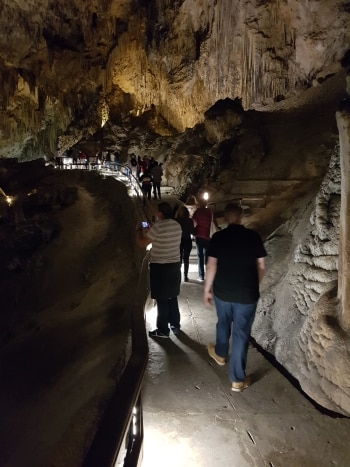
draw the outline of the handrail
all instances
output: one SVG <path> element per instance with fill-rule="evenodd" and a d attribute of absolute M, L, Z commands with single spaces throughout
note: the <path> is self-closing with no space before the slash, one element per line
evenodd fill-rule
<path fill-rule="evenodd" d="M 137 196 L 142 197 L 143 195 L 141 187 L 139 181 L 132 172 L 129 166 L 125 164 L 115 163 L 111 163 L 114 168 L 103 166 L 97 169 L 99 172 L 105 176 L 118 176 L 121 172 L 124 177 L 126 177 L 129 183 L 132 187 L 137 195 Z"/>
<path fill-rule="evenodd" d="M 117 384 L 115 391 L 106 409 L 98 430 L 82 465 L 84 467 L 114 467 L 119 456 L 122 451 L 122 444 L 127 438 L 127 448 L 124 460 L 123 467 L 136 467 L 139 463 L 142 451 L 143 437 L 143 429 L 141 395 L 141 387 L 148 360 L 148 344 L 145 327 L 144 312 L 144 307 L 148 292 L 148 282 L 146 277 L 149 253 L 144 257 L 139 277 L 135 301 L 132 308 L 132 319 L 131 332 L 132 338 L 131 355 L 120 379 Z M 137 433 L 133 433 L 134 419 L 137 415 Z M 136 406 L 138 414 L 132 413 Z"/>
<path fill-rule="evenodd" d="M 208 206 L 213 206 L 215 211 L 216 210 L 216 206 L 219 205 L 225 205 L 232 202 L 233 203 L 237 203 L 239 206 L 244 207 L 244 203 L 248 203 L 252 201 L 263 201 L 264 207 L 266 207 L 266 195 L 240 195 L 242 196 L 227 199 L 223 200 L 208 202 Z"/>
<path fill-rule="evenodd" d="M 80 160 L 74 163 L 72 157 L 62 156 L 60 158 L 60 164 L 56 164 L 54 168 L 63 169 L 67 169 L 68 166 L 71 169 L 80 169 L 93 171 L 97 171 L 104 176 L 117 176 L 121 174 L 126 178 L 138 197 L 143 197 L 141 186 L 138 179 L 133 174 L 130 168 L 127 164 L 123 164 L 116 162 L 109 162 L 108 165 L 106 163 L 102 164 L 96 161 L 91 162 L 87 160 Z"/>

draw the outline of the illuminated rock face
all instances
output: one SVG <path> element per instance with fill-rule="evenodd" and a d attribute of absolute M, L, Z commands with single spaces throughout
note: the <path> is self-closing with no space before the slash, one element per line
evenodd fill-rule
<path fill-rule="evenodd" d="M 92 2 L 38 1 L 18 1 L 4 0 L 0 19 L 0 72 L 3 84 L 1 98 L 2 114 L 0 155 L 17 155 L 24 159 L 36 158 L 38 153 L 51 154 L 54 150 L 58 134 L 63 134 L 71 122 L 77 129 L 67 143 L 74 144 L 83 133 L 93 133 L 101 123 L 103 102 L 107 102 L 112 116 L 120 116 L 131 110 L 142 111 L 154 105 L 158 113 L 173 127 L 181 131 L 201 121 L 205 111 L 220 99 L 241 97 L 244 108 L 259 107 L 271 108 L 277 102 L 290 98 L 295 100 L 287 105 L 299 105 L 304 88 L 322 83 L 330 75 L 339 71 L 339 62 L 349 42 L 348 22 L 349 15 L 344 4 L 331 1 L 252 1 L 224 0 L 220 2 L 193 0 L 169 2 L 154 0 Z"/>
<path fill-rule="evenodd" d="M 110 140 L 124 143 L 125 157 L 133 146 L 142 154 L 144 134 L 133 132 L 131 118 L 151 112 L 150 128 L 165 138 L 153 136 L 148 148 L 164 161 L 166 181 L 180 192 L 197 183 L 211 183 L 214 194 L 227 198 L 253 190 L 272 199 L 284 183 L 288 192 L 292 180 L 305 183 L 326 173 L 332 139 L 329 120 L 323 127 L 320 117 L 328 111 L 332 118 L 345 87 L 340 64 L 349 43 L 349 5 L 343 2 L 325 1 L 235 0 L 151 0 L 123 1 L 3 0 L 0 18 L 0 70 L 1 82 L 0 156 L 24 160 L 53 155 L 58 142 L 61 151 L 100 131 L 102 121 L 109 117 Z M 347 221 L 339 226 L 339 212 L 344 219 L 349 218 L 347 205 L 341 209 L 339 196 L 348 197 L 348 188 L 340 185 L 338 164 L 334 163 L 327 176 L 333 189 L 322 188 L 323 200 L 315 197 L 319 187 L 304 191 L 298 202 L 304 208 L 292 210 L 297 204 L 292 196 L 277 208 L 272 201 L 264 213 L 265 221 L 256 224 L 265 229 L 268 220 L 287 221 L 268 242 L 271 261 L 254 331 L 256 339 L 275 356 L 300 382 L 304 390 L 326 407 L 350 414 L 349 382 L 346 314 L 338 313 L 339 301 L 330 291 L 338 277 L 338 227 L 341 232 L 341 246 L 347 242 Z M 341 256 L 339 299 L 347 297 L 347 256 Z M 213 114 L 213 105 L 227 99 L 242 103 L 241 109 L 229 109 Z M 343 129 L 341 152 L 348 155 L 348 127 L 342 119 Z M 281 130 L 287 115 L 291 131 Z M 349 178 L 345 164 L 342 177 L 348 183 Z M 298 238 L 290 234 L 294 228 L 301 234 Z M 301 144 L 298 138 L 307 141 L 303 153 Z M 322 98 L 323 105 L 314 110 Z M 336 358 L 336 371 L 331 372 Z"/>
<path fill-rule="evenodd" d="M 174 8 L 168 8 L 166 2 L 155 0 L 147 3 L 149 16 L 143 25 L 146 29 L 146 47 L 142 47 L 142 54 L 138 49 L 138 39 L 134 44 L 133 54 L 139 59 L 139 73 L 130 67 L 128 56 L 128 40 L 125 46 L 126 53 L 120 48 L 115 49 L 113 73 L 113 81 L 136 96 L 141 105 L 154 103 L 176 128 L 182 130 L 186 127 L 193 127 L 202 117 L 204 111 L 220 99 L 241 97 L 245 108 L 255 105 L 268 105 L 288 97 L 298 96 L 305 87 L 321 82 L 329 75 L 339 70 L 339 62 L 346 48 L 348 15 L 340 6 L 334 9 L 334 2 L 301 2 L 297 1 L 279 2 L 236 1 L 226 0 L 221 2 L 190 0 L 175 3 Z M 141 39 L 145 41 L 145 32 L 141 29 Z M 132 27 L 127 34 L 132 35 Z"/>

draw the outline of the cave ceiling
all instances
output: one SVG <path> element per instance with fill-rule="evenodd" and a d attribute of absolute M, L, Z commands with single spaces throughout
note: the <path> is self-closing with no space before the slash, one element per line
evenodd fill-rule
<path fill-rule="evenodd" d="M 322 84 L 341 70 L 340 62 L 349 45 L 349 1 L 319 0 L 221 0 L 116 0 L 0 0 L 0 73 L 2 84 L 0 96 L 0 156 L 26 160 L 53 154 L 58 140 L 62 147 L 74 144 L 85 135 L 95 133 L 106 116 L 117 122 L 131 114 L 141 115 L 151 108 L 160 120 L 159 133 L 164 125 L 181 132 L 203 121 L 204 113 L 220 99 L 241 99 L 244 109 L 271 110 L 275 108 L 302 105 L 304 91 Z"/>

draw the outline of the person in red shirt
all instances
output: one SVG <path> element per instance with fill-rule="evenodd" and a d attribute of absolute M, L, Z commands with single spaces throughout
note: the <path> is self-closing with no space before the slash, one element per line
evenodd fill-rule
<path fill-rule="evenodd" d="M 207 261 L 207 250 L 209 245 L 210 237 L 210 228 L 212 219 L 217 227 L 216 221 L 211 210 L 207 206 L 205 200 L 201 200 L 198 202 L 199 206 L 194 213 L 192 218 L 194 222 L 195 228 L 195 236 L 197 252 L 198 264 L 198 273 L 199 277 L 198 280 L 202 282 L 204 280 L 205 272 L 205 265 Z"/>

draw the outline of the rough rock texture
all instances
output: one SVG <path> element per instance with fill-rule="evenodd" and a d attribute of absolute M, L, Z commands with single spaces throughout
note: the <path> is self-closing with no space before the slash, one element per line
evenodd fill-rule
<path fill-rule="evenodd" d="M 193 127 L 202 117 L 203 112 L 218 100 L 228 97 L 241 97 L 246 109 L 254 104 L 263 105 L 297 95 L 300 90 L 322 81 L 331 74 L 339 70 L 338 60 L 342 59 L 349 33 L 347 29 L 348 16 L 345 4 L 332 2 L 276 1 L 236 1 L 226 0 L 221 2 L 194 0 L 171 2 L 155 0 L 146 3 L 148 16 L 145 23 L 146 35 L 145 52 L 138 55 L 141 73 L 135 74 L 130 68 L 124 52 L 115 49 L 115 65 L 113 69 L 113 80 L 123 89 L 128 80 L 128 89 L 142 103 L 156 104 L 162 114 L 177 128 Z M 136 35 L 135 54 L 139 39 Z M 141 39 L 145 40 L 142 28 Z"/>
<path fill-rule="evenodd" d="M 3 0 L 0 9 L 0 74 L 3 85 L 0 94 L 0 157 L 17 157 L 22 161 L 44 157 L 51 160 L 57 148 L 60 155 L 74 144 L 92 156 L 99 149 L 116 149 L 121 152 L 121 161 L 126 162 L 130 153 L 154 155 L 164 166 L 166 183 L 174 186 L 179 197 L 206 189 L 215 203 L 238 197 L 250 202 L 253 196 L 261 204 L 251 205 L 247 225 L 257 228 L 266 236 L 287 220 L 268 241 L 271 261 L 256 327 L 256 338 L 299 380 L 306 391 L 325 406 L 349 414 L 348 373 L 341 374 L 347 363 L 345 326 L 348 274 L 348 173 L 343 171 L 340 189 L 338 163 L 333 160 L 328 180 L 314 201 L 337 138 L 334 117 L 337 104 L 345 95 L 344 70 L 350 67 L 345 53 L 349 45 L 349 3 L 344 1 L 292 0 L 108 0 L 103 2 L 75 0 Z M 337 279 L 337 233 L 340 226 L 340 278 L 338 292 L 341 304 L 338 315 L 338 300 L 327 294 Z M 341 140 L 341 152 L 348 155 L 348 127 L 344 121 L 344 134 Z M 50 233 L 55 226 L 39 226 L 36 238 Z M 340 360 L 334 377 L 329 374 L 335 354 Z M 340 190 L 345 203 L 341 205 L 342 220 L 338 226 Z M 18 193 L 18 184 L 5 187 L 13 194 Z M 321 334 L 331 343 L 327 348 Z"/>
<path fill-rule="evenodd" d="M 341 195 L 342 199 L 341 208 L 340 237 L 339 262 L 339 277 L 338 296 L 341 302 L 342 318 L 343 325 L 349 332 L 350 328 L 350 279 L 349 275 L 350 257 L 349 247 L 350 233 L 350 145 L 350 89 L 348 89 L 348 97 L 342 101 L 340 109 L 337 113 L 337 122 L 339 130 L 341 154 Z M 347 64 L 348 72 L 348 80 L 350 80 L 350 63 Z"/>
<path fill-rule="evenodd" d="M 308 201 L 304 198 L 299 210 L 293 218 L 274 232 L 266 241 L 266 246 L 269 253 L 268 262 L 268 274 L 263 284 L 261 301 L 259 305 L 253 333 L 257 341 L 273 354 L 288 371 L 297 378 L 305 392 L 324 407 L 350 415 L 350 375 L 346 368 L 350 348 L 348 335 L 343 326 L 339 305 L 336 295 L 338 272 L 339 223 L 340 209 L 340 183 L 341 179 L 339 147 L 331 160 L 329 171 L 321 186 L 315 200 L 310 196 Z"/>

